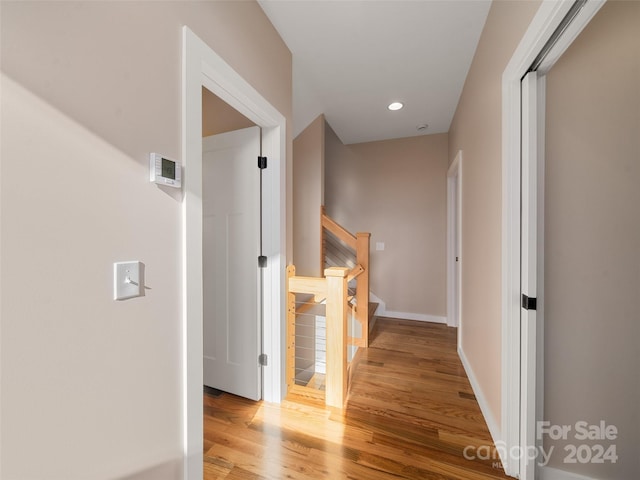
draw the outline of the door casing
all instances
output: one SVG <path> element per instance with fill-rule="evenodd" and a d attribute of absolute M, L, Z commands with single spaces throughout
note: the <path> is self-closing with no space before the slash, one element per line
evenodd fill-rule
<path fill-rule="evenodd" d="M 522 348 L 521 341 L 531 343 L 526 331 L 523 339 L 520 319 L 521 313 L 521 258 L 528 253 L 521 250 L 521 169 L 520 160 L 522 140 L 521 127 L 522 109 L 521 80 L 575 2 L 571 0 L 544 0 L 503 73 L 502 80 L 502 291 L 502 296 L 501 435 L 493 441 L 500 441 L 503 448 L 498 449 L 505 474 L 527 480 L 533 480 L 531 471 L 521 469 L 521 458 L 509 455 L 509 452 L 519 452 L 523 448 L 520 424 L 533 425 L 536 419 L 530 415 L 541 415 L 538 403 L 542 397 L 542 383 L 538 381 L 537 392 L 529 392 L 526 386 L 521 391 L 521 371 L 531 371 L 534 366 L 525 357 L 521 363 Z M 607 0 L 588 0 L 536 71 L 544 76 Z M 543 346 L 541 337 L 537 342 L 536 364 L 540 365 Z M 523 408 L 521 396 L 536 400 L 536 406 Z M 539 249 L 536 253 L 537 262 L 544 262 L 543 252 Z M 536 282 L 538 290 L 543 291 L 543 279 L 540 275 Z M 543 324 L 543 319 L 538 310 L 538 322 Z M 528 121 L 537 122 L 537 118 Z M 531 246 L 537 249 L 538 245 Z M 538 100 L 544 102 L 544 98 Z"/>
<path fill-rule="evenodd" d="M 460 347 L 462 331 L 460 323 L 461 315 L 461 285 L 462 223 L 461 219 L 462 207 L 462 152 L 460 149 L 449 168 L 447 174 L 447 246 L 448 250 L 447 257 L 447 324 L 451 327 L 458 327 L 458 348 Z"/>
<path fill-rule="evenodd" d="M 286 118 L 205 43 L 185 26 L 183 32 L 182 158 L 184 162 L 182 227 L 183 301 L 182 321 L 183 329 L 183 410 L 184 477 L 188 480 L 202 479 L 203 473 L 203 328 L 202 241 L 202 90 L 203 86 L 262 128 L 262 152 L 268 159 L 268 167 L 263 173 L 263 254 L 269 259 L 263 273 L 263 307 L 264 319 L 263 353 L 269 357 L 268 366 L 263 368 L 263 399 L 270 402 L 280 402 L 285 392 L 283 339 L 284 325 L 284 290 L 286 255 Z"/>

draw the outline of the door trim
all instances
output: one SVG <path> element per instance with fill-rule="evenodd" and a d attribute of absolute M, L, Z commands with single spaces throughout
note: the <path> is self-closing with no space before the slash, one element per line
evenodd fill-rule
<path fill-rule="evenodd" d="M 447 174 L 447 288 L 447 325 L 451 327 L 458 327 L 458 348 L 461 343 L 461 275 L 456 276 L 456 255 L 461 262 L 462 244 L 461 238 L 462 226 L 461 216 L 462 208 L 462 152 L 460 149 L 449 168 Z"/>
<path fill-rule="evenodd" d="M 269 356 L 269 366 L 263 368 L 263 399 L 272 402 L 280 402 L 285 390 L 282 333 L 284 329 L 284 265 L 286 261 L 286 126 L 285 117 L 264 98 L 204 42 L 185 26 L 183 30 L 182 155 L 184 164 L 182 228 L 183 298 L 182 324 L 183 328 L 183 410 L 184 478 L 188 480 L 201 479 L 203 474 L 203 346 L 202 220 L 202 87 L 205 87 L 262 128 L 263 142 L 263 154 L 269 158 L 269 167 L 264 171 L 263 252 L 269 259 L 264 271 L 263 314 L 263 352 Z"/>
<path fill-rule="evenodd" d="M 502 80 L 502 285 L 501 292 L 502 301 L 501 424 L 503 449 L 499 449 L 504 470 L 507 475 L 521 478 L 519 458 L 511 458 L 506 452 L 518 451 L 520 447 L 520 421 L 531 421 L 521 418 L 520 390 L 521 353 L 520 302 L 520 260 L 521 256 L 520 239 L 521 214 L 520 210 L 521 186 L 520 150 L 522 141 L 520 127 L 522 110 L 521 101 L 520 81 L 574 3 L 574 0 L 544 0 L 503 73 Z M 602 6 L 606 0 L 588 0 L 561 39 L 552 50 L 541 68 L 547 72 Z M 545 260 L 538 251 L 538 263 Z M 541 286 L 544 279 L 538 278 Z"/>
<path fill-rule="evenodd" d="M 522 110 L 522 137 L 521 160 L 522 175 L 521 224 L 521 290 L 523 297 L 520 316 L 521 320 L 521 347 L 520 440 L 522 451 L 531 452 L 536 450 L 541 444 L 536 435 L 537 422 L 543 419 L 542 405 L 544 385 L 542 348 L 543 344 L 543 293 L 541 289 L 544 280 L 543 259 L 544 219 L 544 170 L 545 78 L 536 71 L 531 71 L 521 80 Z M 522 479 L 535 479 L 536 459 L 529 455 L 521 455 L 519 471 Z M 525 302 L 525 296 L 529 299 L 535 299 L 534 303 Z"/>

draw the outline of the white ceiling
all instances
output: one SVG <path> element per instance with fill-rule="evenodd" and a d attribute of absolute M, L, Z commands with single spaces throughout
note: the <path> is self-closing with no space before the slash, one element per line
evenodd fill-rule
<path fill-rule="evenodd" d="M 345 144 L 444 132 L 448 130 L 490 6 L 490 0 L 274 0 L 259 0 L 261 6 L 293 54 L 293 120 L 295 137 L 320 114 L 324 113 L 328 122 Z M 401 111 L 391 112 L 385 107 L 393 101 L 401 101 L 406 105 Z M 417 131 L 416 126 L 427 123 L 429 127 L 424 131 Z"/>

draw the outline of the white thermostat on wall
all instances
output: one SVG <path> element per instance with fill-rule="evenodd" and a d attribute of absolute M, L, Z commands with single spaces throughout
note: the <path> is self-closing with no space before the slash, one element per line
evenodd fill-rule
<path fill-rule="evenodd" d="M 181 188 L 181 165 L 179 162 L 166 158 L 159 154 L 155 153 L 150 153 L 150 181 L 159 185 L 163 185 L 177 188 Z"/>

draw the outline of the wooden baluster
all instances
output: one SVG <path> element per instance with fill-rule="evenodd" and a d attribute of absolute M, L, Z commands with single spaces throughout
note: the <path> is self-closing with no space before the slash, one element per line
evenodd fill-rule
<path fill-rule="evenodd" d="M 287 392 L 290 392 L 291 388 L 295 385 L 295 328 L 296 316 L 295 293 L 290 292 L 289 280 L 295 276 L 295 265 L 288 265 L 286 271 L 287 280 L 286 283 L 287 307 L 286 354 L 286 372 Z"/>
<path fill-rule="evenodd" d="M 325 206 L 321 204 L 320 219 L 320 268 L 319 272 L 324 272 L 326 260 L 325 259 L 326 255 L 325 236 L 325 231 L 323 223 L 323 219 L 325 215 Z"/>
<path fill-rule="evenodd" d="M 326 381 L 326 405 L 335 407 L 343 408 L 347 393 L 347 323 L 347 282 L 348 268 L 333 267 L 325 270 L 325 276 L 327 280 L 326 332 L 326 349 L 327 355 L 326 364 L 327 368 Z"/>

